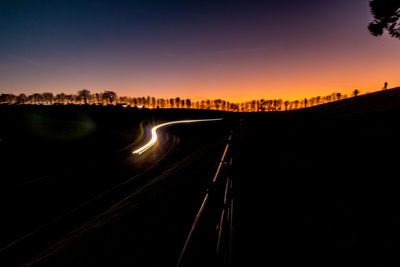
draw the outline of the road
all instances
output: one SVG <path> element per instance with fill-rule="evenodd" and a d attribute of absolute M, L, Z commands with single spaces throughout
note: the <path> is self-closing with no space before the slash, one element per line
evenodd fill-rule
<path fill-rule="evenodd" d="M 157 134 L 157 130 L 163 127 L 172 125 L 176 124 L 189 123 L 202 122 L 215 121 L 222 120 L 222 118 L 217 118 L 219 119 L 209 119 L 189 120 L 185 120 L 175 121 L 163 123 L 153 127 L 151 131 L 151 139 L 144 145 L 132 152 L 134 154 L 141 154 L 148 150 L 157 142 L 158 138 Z"/>
<path fill-rule="evenodd" d="M 0 234 L 1 238 L 0 243 L 1 248 L 0 255 L 3 260 L 12 262 L 17 257 L 22 260 L 22 253 L 27 258 L 32 257 L 35 253 L 61 237 L 69 231 L 100 212 L 133 191 L 137 187 L 144 184 L 168 165 L 175 164 L 177 160 L 191 153 L 192 149 L 199 149 L 211 141 L 223 137 L 222 126 L 214 123 L 207 124 L 207 131 L 201 130 L 204 125 L 190 126 L 177 125 L 175 130 L 161 131 L 164 126 L 185 123 L 215 121 L 222 119 L 206 119 L 204 120 L 189 120 L 164 123 L 154 127 L 151 132 L 152 136 L 150 140 L 139 153 L 132 153 L 132 150 L 123 150 L 75 169 L 69 170 L 17 187 L 1 192 L 0 200 L 3 219 L 1 223 Z M 163 138 L 157 138 L 157 128 L 159 134 Z M 212 133 L 212 129 L 216 130 L 217 135 Z"/>

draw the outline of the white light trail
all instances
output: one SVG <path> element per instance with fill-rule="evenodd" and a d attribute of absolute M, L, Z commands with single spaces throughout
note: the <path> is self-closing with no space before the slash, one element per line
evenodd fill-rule
<path fill-rule="evenodd" d="M 166 126 L 174 124 L 187 123 L 199 122 L 212 121 L 216 121 L 224 119 L 222 118 L 218 118 L 216 119 L 206 119 L 192 120 L 188 120 L 174 121 L 161 124 L 156 126 L 152 128 L 151 132 L 152 136 L 149 142 L 144 145 L 138 149 L 132 152 L 132 154 L 141 154 L 147 150 L 151 147 L 156 143 L 158 138 L 157 135 L 156 131 L 160 128 Z"/>

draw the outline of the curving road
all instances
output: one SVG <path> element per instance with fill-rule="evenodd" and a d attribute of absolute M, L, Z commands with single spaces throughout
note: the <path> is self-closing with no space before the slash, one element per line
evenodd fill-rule
<path fill-rule="evenodd" d="M 2 213 L 7 220 L 2 221 L 0 229 L 0 261 L 13 261 L 23 252 L 30 252 L 26 255 L 31 254 L 32 244 L 40 244 L 55 240 L 84 220 L 100 212 L 131 191 L 138 184 L 142 184 L 141 179 L 146 180 L 142 176 L 150 177 L 161 171 L 154 167 L 162 161 L 165 168 L 174 158 L 165 157 L 175 144 L 175 138 L 168 137 L 161 139 L 157 137 L 158 129 L 170 125 L 188 123 L 214 121 L 222 120 L 222 118 L 215 119 L 203 119 L 172 121 L 154 126 L 151 131 L 152 137 L 146 144 L 132 152 L 128 150 L 100 160 L 73 170 L 60 173 L 49 179 L 42 179 L 1 193 L 0 198 Z M 162 143 L 162 153 L 149 153 L 141 154 L 153 147 L 158 142 Z M 180 150 L 185 149 L 190 154 L 190 148 L 181 147 Z M 132 154 L 141 155 L 140 158 L 133 158 Z M 210 134 L 209 138 L 215 139 L 216 137 Z M 151 173 L 146 173 L 152 169 L 156 169 Z"/>
<path fill-rule="evenodd" d="M 222 120 L 224 118 L 218 118 L 216 119 L 207 119 L 189 120 L 185 120 L 175 121 L 164 123 L 158 125 L 153 127 L 151 131 L 152 135 L 150 141 L 138 149 L 132 152 L 132 154 L 139 154 L 139 155 L 151 148 L 157 141 L 158 137 L 156 132 L 159 128 L 174 124 L 189 123 L 199 122 L 214 121 Z"/>

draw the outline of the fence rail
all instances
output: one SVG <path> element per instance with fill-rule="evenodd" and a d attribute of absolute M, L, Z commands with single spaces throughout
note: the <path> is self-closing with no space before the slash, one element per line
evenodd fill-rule
<path fill-rule="evenodd" d="M 191 241 L 194 232 L 198 226 L 198 223 L 202 216 L 210 200 L 210 196 L 218 193 L 217 182 L 222 182 L 226 180 L 223 188 L 222 209 L 219 223 L 216 228 L 218 230 L 215 254 L 215 258 L 216 262 L 209 264 L 220 266 L 229 266 L 231 262 L 232 254 L 233 230 L 233 208 L 232 179 L 231 175 L 229 171 L 232 165 L 232 155 L 227 156 L 232 145 L 231 143 L 233 134 L 232 133 L 229 137 L 215 174 L 202 202 L 193 222 L 177 262 L 176 267 L 181 267 L 183 264 L 183 260 L 189 244 Z M 225 172 L 221 171 L 224 169 L 228 170 Z"/>

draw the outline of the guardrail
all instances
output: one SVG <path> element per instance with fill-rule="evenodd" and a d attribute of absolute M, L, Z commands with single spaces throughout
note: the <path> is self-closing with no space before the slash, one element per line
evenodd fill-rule
<path fill-rule="evenodd" d="M 221 214 L 218 221 L 219 223 L 215 229 L 217 229 L 215 249 L 214 252 L 214 256 L 209 266 L 230 266 L 232 261 L 233 237 L 233 211 L 234 205 L 232 176 L 230 170 L 232 166 L 232 154 L 228 153 L 231 146 L 232 134 L 229 137 L 215 174 L 202 202 L 193 222 L 177 262 L 176 267 L 181 267 L 189 244 L 191 242 L 193 234 L 206 208 L 207 204 L 210 206 L 210 198 L 215 202 L 213 208 L 220 210 Z M 222 198 L 218 199 L 217 195 L 223 193 Z M 225 168 L 225 172 L 221 171 Z M 221 184 L 224 186 L 221 188 Z"/>

